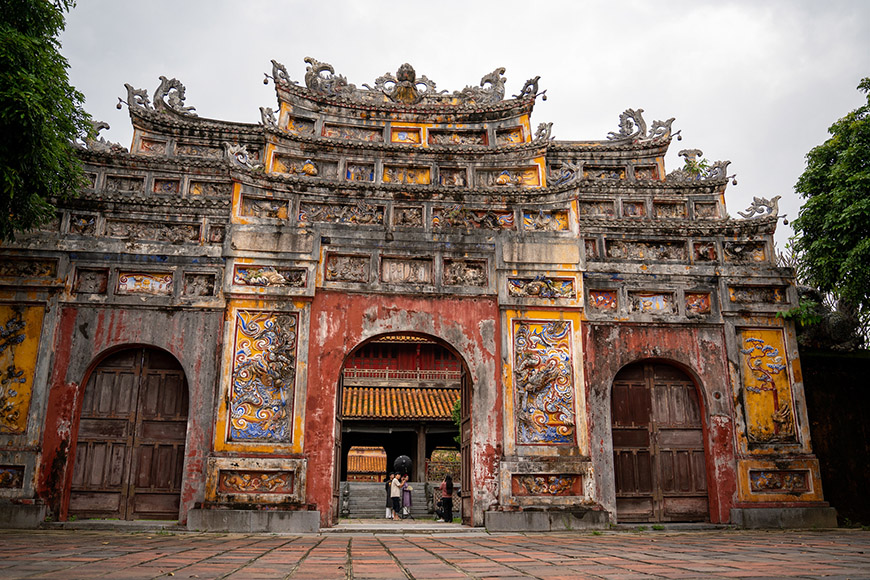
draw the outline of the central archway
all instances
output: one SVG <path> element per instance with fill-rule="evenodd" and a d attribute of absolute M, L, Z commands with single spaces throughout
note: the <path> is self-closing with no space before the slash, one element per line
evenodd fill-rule
<path fill-rule="evenodd" d="M 343 482 L 382 482 L 386 473 L 392 471 L 395 458 L 404 455 L 412 460 L 410 480 L 422 484 L 438 485 L 444 473 L 451 473 L 465 496 L 470 490 L 470 389 L 465 361 L 449 345 L 432 336 L 413 333 L 394 333 L 374 337 L 356 346 L 345 359 L 340 376 L 337 416 L 340 426 L 335 429 L 340 442 L 336 442 L 336 486 Z M 455 422 L 454 407 L 461 410 L 463 429 Z"/>

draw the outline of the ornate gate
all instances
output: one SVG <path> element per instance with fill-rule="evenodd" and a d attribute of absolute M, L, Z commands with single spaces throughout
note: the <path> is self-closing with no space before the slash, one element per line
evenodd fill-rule
<path fill-rule="evenodd" d="M 642 362 L 630 365 L 621 370 L 614 380 L 612 398 L 612 430 L 616 487 L 617 518 L 620 522 L 707 521 L 709 514 L 701 413 L 696 386 L 691 378 L 677 368 L 661 363 Z"/>
<path fill-rule="evenodd" d="M 183 371 L 177 360 L 167 353 L 153 349 L 137 348 L 122 351 L 109 356 L 92 372 L 85 389 L 76 447 L 69 507 L 69 515 L 127 519 L 178 519 L 188 408 L 188 392 Z"/>

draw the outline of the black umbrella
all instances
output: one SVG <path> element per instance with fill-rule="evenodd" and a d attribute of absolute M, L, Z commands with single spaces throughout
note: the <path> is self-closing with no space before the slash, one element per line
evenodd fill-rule
<path fill-rule="evenodd" d="M 394 469 L 397 473 L 402 474 L 410 474 L 412 463 L 411 459 L 407 455 L 402 455 L 397 457 L 394 463 Z"/>

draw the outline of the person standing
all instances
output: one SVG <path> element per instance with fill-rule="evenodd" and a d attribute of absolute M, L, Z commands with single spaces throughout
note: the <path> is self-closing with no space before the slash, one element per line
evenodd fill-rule
<path fill-rule="evenodd" d="M 390 484 L 390 495 L 392 506 L 394 520 L 400 520 L 402 487 L 401 486 L 400 477 L 395 474 Z"/>
<path fill-rule="evenodd" d="M 411 493 L 413 488 L 408 481 L 410 477 L 406 474 L 402 476 L 402 518 L 410 517 L 410 515 L 412 504 L 412 497 Z"/>
<path fill-rule="evenodd" d="M 390 473 L 385 479 L 386 502 L 385 507 L 386 508 L 385 515 L 385 519 L 392 519 L 393 513 L 392 509 L 391 492 L 391 483 L 395 476 L 395 473 Z"/>
<path fill-rule="evenodd" d="M 452 478 L 449 474 L 446 474 L 440 487 L 443 517 L 443 520 L 437 520 L 452 523 L 453 517 L 453 494 L 454 488 Z"/>

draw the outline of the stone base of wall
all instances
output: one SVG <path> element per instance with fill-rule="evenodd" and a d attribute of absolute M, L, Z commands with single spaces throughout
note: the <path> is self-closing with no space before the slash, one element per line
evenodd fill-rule
<path fill-rule="evenodd" d="M 9 529 L 34 529 L 44 522 L 47 512 L 47 507 L 41 503 L 20 504 L 12 503 L 0 502 L 0 528 Z"/>
<path fill-rule="evenodd" d="M 317 533 L 320 528 L 320 511 L 270 511 L 248 510 L 200 509 L 193 509 L 189 512 L 187 525 L 189 530 L 195 531 L 256 533 Z"/>
<path fill-rule="evenodd" d="M 786 508 L 732 508 L 730 512 L 731 516 L 731 523 L 744 528 L 837 528 L 836 509 L 829 507 L 788 507 Z"/>
<path fill-rule="evenodd" d="M 602 529 L 608 526 L 609 520 L 606 512 L 597 510 L 572 510 L 530 511 L 526 510 L 509 512 L 493 511 L 485 512 L 484 524 L 487 530 L 493 532 L 557 531 L 564 531 L 582 529 Z"/>

